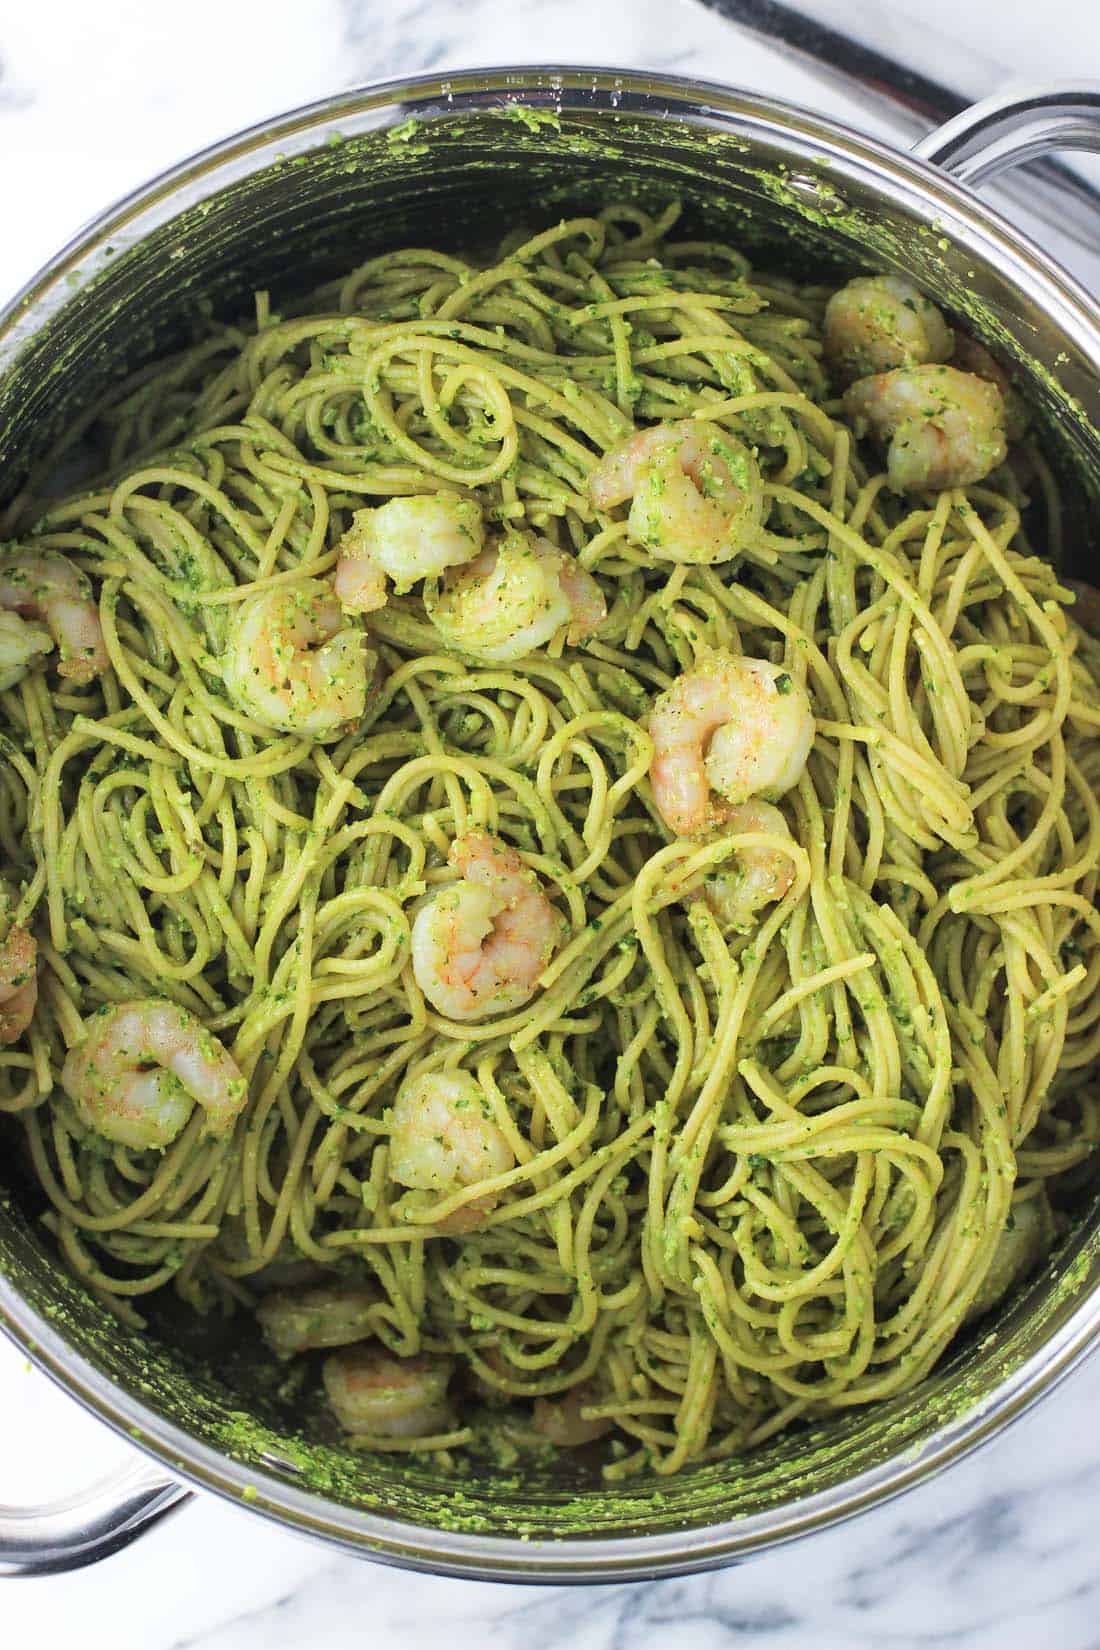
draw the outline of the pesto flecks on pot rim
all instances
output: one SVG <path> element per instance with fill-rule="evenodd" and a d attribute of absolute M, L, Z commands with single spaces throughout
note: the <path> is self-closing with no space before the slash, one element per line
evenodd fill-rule
<path fill-rule="evenodd" d="M 1058 575 L 1058 491 L 1004 369 L 900 277 L 862 276 L 837 292 L 754 271 L 734 246 L 676 238 L 677 213 L 619 207 L 505 243 L 491 267 L 421 248 L 377 256 L 282 319 L 259 293 L 252 324 L 207 327 L 191 347 L 132 376 L 81 432 L 100 469 L 79 495 L 55 498 L 56 454 L 8 514 L 0 573 L 0 827 L 6 871 L 0 914 L 0 1106 L 14 1121 L 63 1258 L 89 1289 L 134 1325 L 148 1294 L 170 1288 L 198 1313 L 239 1315 L 356 1448 L 433 1452 L 444 1465 L 495 1431 L 515 1450 L 598 1446 L 611 1479 L 740 1454 L 791 1423 L 908 1390 L 1047 1253 L 1097 1138 L 1100 653 Z"/>

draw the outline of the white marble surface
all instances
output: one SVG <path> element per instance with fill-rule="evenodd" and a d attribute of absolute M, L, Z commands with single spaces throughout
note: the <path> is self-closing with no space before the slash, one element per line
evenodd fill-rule
<path fill-rule="evenodd" d="M 44 1582 L 0 1585 L 0 1645 L 81 1646 L 81 1650 L 338 1650 L 364 1642 L 381 1650 L 433 1650 L 444 1636 L 455 1649 L 702 1650 L 736 1645 L 771 1650 L 1037 1650 L 1096 1650 L 1100 1643 L 1100 1577 L 1094 1555 L 1100 1495 L 1100 1359 L 995 1443 L 939 1480 L 854 1523 L 720 1575 L 624 1588 L 533 1591 L 411 1576 L 334 1557 L 213 1498 L 201 1498 L 127 1551 L 93 1570 Z M 192 0 L 171 7 L 153 0 L 11 0 L 0 6 L 0 297 L 6 296 L 94 210 L 184 153 L 269 113 L 344 86 L 403 73 L 480 63 L 559 60 L 665 68 L 739 82 L 844 114 L 844 100 L 687 0 Z M 1095 0 L 1047 0 L 1041 7 L 1011 8 L 995 0 L 821 0 L 820 10 L 853 25 L 869 14 L 925 67 L 977 94 L 1020 80 L 1100 73 L 1100 11 Z M 116 1462 L 123 1447 L 0 1342 L 0 1498 L 10 1503 L 73 1485 Z"/>

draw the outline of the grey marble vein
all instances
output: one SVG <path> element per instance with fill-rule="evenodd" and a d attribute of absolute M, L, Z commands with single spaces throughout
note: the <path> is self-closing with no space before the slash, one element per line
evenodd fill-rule
<path fill-rule="evenodd" d="M 11 70 L 4 60 L 0 57 L 0 115 L 28 109 L 33 101 L 33 95 L 29 89 L 21 86 L 13 80 Z"/>

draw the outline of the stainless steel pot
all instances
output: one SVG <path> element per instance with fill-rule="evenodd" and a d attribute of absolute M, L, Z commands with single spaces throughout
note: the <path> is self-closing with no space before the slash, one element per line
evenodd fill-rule
<path fill-rule="evenodd" d="M 529 68 L 413 81 L 335 97 L 232 139 L 169 172 L 97 219 L 0 316 L 0 489 L 8 496 L 50 436 L 124 370 L 171 341 L 181 315 L 203 303 L 229 309 L 257 286 L 305 285 L 380 248 L 410 241 L 490 242 L 509 224 L 628 194 L 647 201 L 683 195 L 692 214 L 787 264 L 907 269 L 991 344 L 1012 350 L 1029 382 L 1033 401 L 1083 495 L 1100 505 L 1100 309 L 1091 297 L 942 168 L 971 182 L 1067 144 L 1100 147 L 1100 96 L 1094 91 L 1040 96 L 972 110 L 906 155 L 795 108 L 706 83 L 607 71 Z M 493 1476 L 440 1484 L 426 1465 L 394 1457 L 368 1461 L 296 1437 L 293 1415 L 255 1399 L 235 1355 L 124 1330 L 60 1268 L 24 1190 L 0 1185 L 0 1318 L 10 1335 L 75 1398 L 141 1447 L 148 1461 L 60 1506 L 0 1512 L 0 1569 L 25 1575 L 76 1566 L 115 1550 L 190 1495 L 189 1485 L 212 1489 L 294 1529 L 363 1555 L 453 1575 L 545 1581 L 618 1580 L 712 1567 L 830 1524 L 924 1479 L 997 1432 L 1060 1379 L 1100 1336 L 1100 1208 L 1086 1218 L 1053 1263 L 986 1335 L 956 1349 L 917 1393 L 779 1440 L 750 1459 L 609 1489 L 590 1477 Z"/>

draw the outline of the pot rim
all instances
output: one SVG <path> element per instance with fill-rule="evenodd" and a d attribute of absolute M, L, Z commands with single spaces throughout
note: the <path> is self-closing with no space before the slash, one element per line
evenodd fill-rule
<path fill-rule="evenodd" d="M 109 242 L 140 222 L 143 235 L 187 206 L 274 161 L 274 143 L 287 155 L 316 147 L 324 128 L 338 121 L 349 136 L 404 120 L 499 109 L 511 102 L 607 115 L 669 116 L 781 145 L 812 173 L 827 155 L 835 176 L 848 175 L 904 204 L 1017 283 L 1080 348 L 1100 378 L 1100 304 L 1036 245 L 988 206 L 933 166 L 838 122 L 778 100 L 692 77 L 582 66 L 535 65 L 423 75 L 377 83 L 313 101 L 218 141 L 155 176 L 96 215 L 0 309 L 0 366 L 8 361 L 75 292 Z M 853 1516 L 929 1478 L 1007 1427 L 1093 1350 L 1100 1335 L 1100 1290 L 1091 1290 L 1044 1344 L 972 1407 L 936 1429 L 923 1443 L 833 1487 L 745 1517 L 659 1534 L 539 1542 L 420 1526 L 337 1503 L 234 1460 L 159 1416 L 103 1375 L 0 1275 L 0 1324 L 33 1361 L 87 1409 L 187 1483 L 216 1492 L 302 1534 L 381 1561 L 446 1575 L 483 1579 L 562 1582 L 626 1581 L 714 1568 Z"/>

